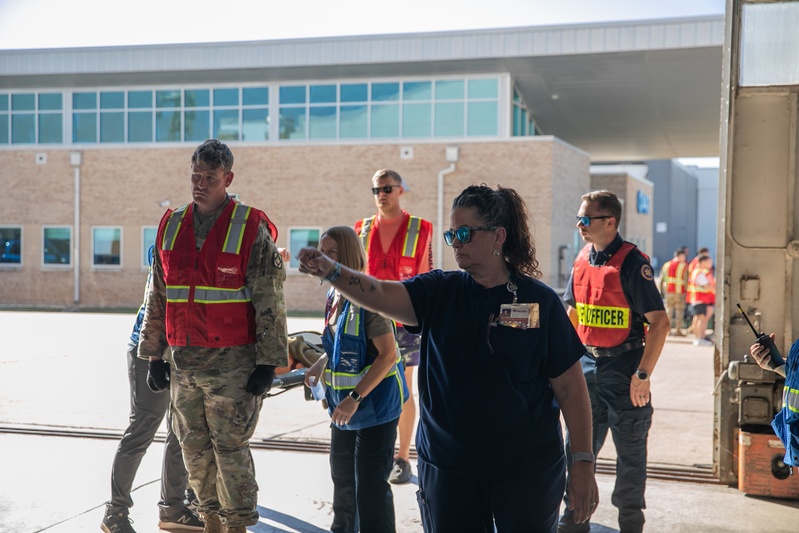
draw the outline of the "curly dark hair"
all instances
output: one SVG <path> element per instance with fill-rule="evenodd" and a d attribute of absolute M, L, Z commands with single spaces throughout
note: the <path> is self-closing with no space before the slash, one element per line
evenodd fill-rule
<path fill-rule="evenodd" d="M 454 200 L 452 204 L 452 209 L 459 207 L 475 209 L 477 215 L 485 225 L 505 228 L 507 237 L 503 247 L 503 255 L 510 268 L 518 274 L 526 275 L 536 279 L 540 278 L 542 274 L 539 268 L 534 241 L 530 232 L 526 204 L 520 195 L 514 189 L 498 186 L 495 191 L 484 183 L 480 185 L 472 185 L 463 190 Z"/>
<path fill-rule="evenodd" d="M 198 162 L 213 169 L 224 168 L 225 175 L 233 169 L 234 157 L 228 146 L 216 139 L 208 139 L 195 149 L 190 163 L 194 164 Z"/>

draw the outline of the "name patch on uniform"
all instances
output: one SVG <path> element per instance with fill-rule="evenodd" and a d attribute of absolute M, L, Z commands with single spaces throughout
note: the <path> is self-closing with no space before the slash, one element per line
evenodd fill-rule
<path fill-rule="evenodd" d="M 643 278 L 649 281 L 653 280 L 654 279 L 654 275 L 652 267 L 648 264 L 646 264 L 641 267 L 641 274 Z"/>
<path fill-rule="evenodd" d="M 273 265 L 278 269 L 282 269 L 283 267 L 283 260 L 279 253 L 280 252 L 274 252 L 273 257 Z"/>
<path fill-rule="evenodd" d="M 237 275 L 239 271 L 237 266 L 223 266 L 219 265 L 217 269 L 220 273 L 226 275 L 233 276 Z"/>
<path fill-rule="evenodd" d="M 616 307 L 600 306 L 588 304 L 577 303 L 578 319 L 579 324 L 588 327 L 595 327 L 615 329 L 629 328 L 629 309 Z"/>

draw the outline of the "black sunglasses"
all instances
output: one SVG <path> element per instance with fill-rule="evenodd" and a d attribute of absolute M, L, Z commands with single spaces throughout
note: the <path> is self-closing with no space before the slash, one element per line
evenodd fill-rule
<path fill-rule="evenodd" d="M 580 225 L 586 227 L 590 225 L 592 220 L 597 219 L 603 219 L 614 218 L 611 216 L 575 216 Z"/>
<path fill-rule="evenodd" d="M 394 185 L 392 186 L 372 187 L 371 190 L 374 195 L 378 195 L 381 191 L 385 193 L 386 194 L 391 194 L 394 187 L 402 187 L 398 185 Z"/>
<path fill-rule="evenodd" d="M 443 233 L 444 239 L 448 246 L 452 246 L 456 237 L 463 244 L 467 244 L 471 239 L 471 231 L 491 231 L 497 229 L 497 226 L 485 226 L 479 227 L 461 226 L 453 230 L 452 229 L 448 230 Z"/>

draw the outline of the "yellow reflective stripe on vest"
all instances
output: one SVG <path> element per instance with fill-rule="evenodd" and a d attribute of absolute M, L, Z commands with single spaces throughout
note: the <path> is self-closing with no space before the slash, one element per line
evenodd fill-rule
<path fill-rule="evenodd" d="M 783 402 L 784 406 L 789 410 L 796 413 L 799 413 L 799 389 L 793 389 L 786 386 L 784 387 Z"/>
<path fill-rule="evenodd" d="M 167 302 L 177 303 L 188 302 L 188 299 L 190 291 L 190 286 L 184 286 L 166 285 L 166 294 Z"/>
<path fill-rule="evenodd" d="M 346 321 L 343 333 L 344 334 L 356 337 L 360 335 L 360 308 L 353 304 L 351 304 L 349 310 L 348 316 Z"/>
<path fill-rule="evenodd" d="M 195 288 L 194 299 L 194 303 L 213 304 L 238 303 L 251 301 L 251 293 L 249 288 L 245 286 L 235 289 L 219 288 L 211 287 L 199 286 Z"/>
<path fill-rule="evenodd" d="M 172 250 L 174 246 L 175 240 L 182 223 L 184 217 L 188 210 L 188 204 L 186 204 L 174 210 L 167 222 L 162 243 L 162 250 Z"/>
<path fill-rule="evenodd" d="M 577 303 L 578 319 L 579 324 L 589 327 L 615 329 L 620 328 L 624 329 L 629 328 L 629 314 L 630 310 L 626 308 L 594 305 L 581 303 Z"/>
<path fill-rule="evenodd" d="M 336 390 L 345 390 L 354 389 L 362 380 L 371 367 L 371 365 L 367 365 L 362 371 L 356 374 L 341 372 L 335 372 L 328 368 L 325 369 L 325 384 Z M 399 366 L 401 359 L 398 352 L 398 359 L 383 379 L 393 377 L 398 375 L 400 371 Z"/>
<path fill-rule="evenodd" d="M 236 204 L 233 211 L 225 240 L 223 244 L 222 251 L 226 253 L 239 254 L 243 238 L 243 234 L 245 229 L 247 220 L 251 210 L 251 207 Z"/>
<path fill-rule="evenodd" d="M 372 217 L 363 219 L 360 233 L 360 237 L 365 250 L 368 256 L 369 248 L 369 236 L 373 222 L 375 218 L 374 216 Z"/>
<path fill-rule="evenodd" d="M 409 219 L 403 249 L 403 257 L 414 257 L 415 255 L 420 233 L 422 219 L 418 217 L 412 216 Z"/>

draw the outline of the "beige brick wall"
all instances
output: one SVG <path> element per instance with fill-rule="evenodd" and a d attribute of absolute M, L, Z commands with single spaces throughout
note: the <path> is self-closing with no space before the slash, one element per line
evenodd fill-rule
<path fill-rule="evenodd" d="M 444 143 L 406 143 L 378 145 L 306 145 L 273 147 L 233 145 L 235 177 L 229 191 L 240 195 L 244 203 L 263 209 L 279 227 L 279 246 L 287 246 L 288 228 L 298 226 L 326 228 L 338 224 L 350 224 L 376 212 L 370 179 L 377 168 L 393 168 L 405 178 L 411 190 L 403 196 L 403 208 L 434 223 L 434 239 L 439 239 L 437 189 L 438 171 L 447 168 Z M 140 304 L 147 271 L 140 266 L 142 226 L 156 226 L 165 210 L 158 203 L 169 199 L 173 208 L 190 200 L 189 167 L 193 147 L 151 147 L 83 150 L 80 171 L 81 222 L 80 293 L 79 308 L 135 308 Z M 557 247 L 571 244 L 578 199 L 589 183 L 589 156 L 552 137 L 543 137 L 484 143 L 461 143 L 456 171 L 444 178 L 444 225 L 448 228 L 451 200 L 467 185 L 481 183 L 516 188 L 527 202 L 534 228 L 539 259 L 546 283 L 557 282 Z M 74 225 L 74 171 L 69 160 L 69 150 L 41 150 L 0 152 L 0 164 L 6 197 L 5 208 L 0 213 L 0 225 L 22 225 L 25 251 L 21 268 L 0 266 L 0 306 L 67 307 L 73 305 L 74 271 L 41 267 L 41 233 L 43 225 Z M 122 226 L 122 264 L 120 268 L 98 269 L 91 266 L 91 229 L 95 226 Z M 285 290 L 288 309 L 321 312 L 326 288 L 307 276 L 289 270 Z M 437 265 L 447 269 L 457 268 L 450 249 L 444 246 L 443 258 L 435 257 Z M 413 146 L 413 159 L 400 158 L 402 146 Z M 47 153 L 47 164 L 36 165 L 36 153 Z"/>

